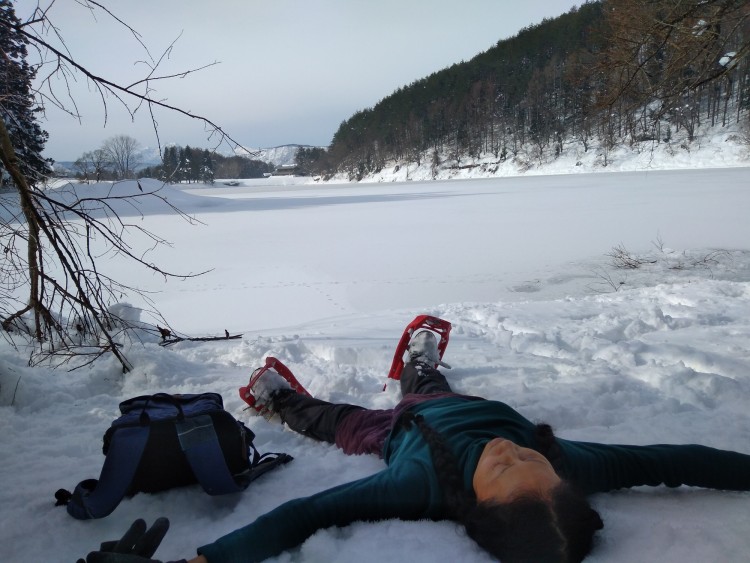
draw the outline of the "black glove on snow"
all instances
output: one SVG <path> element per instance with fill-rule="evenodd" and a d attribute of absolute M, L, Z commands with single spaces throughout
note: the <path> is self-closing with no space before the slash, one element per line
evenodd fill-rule
<path fill-rule="evenodd" d="M 105 541 L 101 544 L 100 550 L 89 553 L 85 560 L 79 559 L 77 563 L 162 563 L 157 560 L 151 559 L 169 528 L 169 520 L 160 516 L 148 530 L 145 521 L 141 519 L 136 519 L 120 540 Z"/>

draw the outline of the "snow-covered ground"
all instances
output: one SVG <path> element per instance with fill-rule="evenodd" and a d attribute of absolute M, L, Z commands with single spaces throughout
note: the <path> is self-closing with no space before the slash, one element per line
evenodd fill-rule
<path fill-rule="evenodd" d="M 616 443 L 695 443 L 750 452 L 750 168 L 527 176 L 478 180 L 338 185 L 250 182 L 238 187 L 164 188 L 167 197 L 202 223 L 191 226 L 157 205 L 144 205 L 138 221 L 175 243 L 154 253 L 153 260 L 178 273 L 211 270 L 201 277 L 167 282 L 116 260 L 106 264 L 107 271 L 143 289 L 158 291 L 152 298 L 177 331 L 194 336 L 242 333 L 243 339 L 159 347 L 155 340 L 125 346 L 135 369 L 124 376 L 111 358 L 74 372 L 27 367 L 28 352 L 0 340 L 0 507 L 1 559 L 8 562 L 73 561 L 106 540 L 118 537 L 135 517 L 169 516 L 173 526 L 156 555 L 164 559 L 193 556 L 195 548 L 243 525 L 282 502 L 373 473 L 384 466 L 375 456 L 346 457 L 333 446 L 317 443 L 247 414 L 236 391 L 268 354 L 281 358 L 317 397 L 385 409 L 398 401 L 396 385 L 381 391 L 395 345 L 404 325 L 421 312 L 449 319 L 455 326 L 445 359 L 455 367 L 448 376 L 456 391 L 504 400 L 532 419 L 551 423 L 561 437 Z M 254 429 L 260 451 L 287 451 L 296 460 L 256 482 L 243 494 L 213 499 L 195 487 L 127 499 L 106 519 L 80 523 L 52 504 L 54 492 L 100 473 L 102 436 L 124 398 L 154 392 L 221 392 L 228 409 Z M 691 489 L 640 488 L 592 497 L 605 522 L 590 560 L 594 562 L 685 561 L 742 562 L 750 551 L 750 494 Z M 333 562 L 432 561 L 490 561 L 453 523 L 386 521 L 320 531 L 298 549 L 278 557 L 278 561 Z M 616 258 L 643 262 L 636 270 L 614 268 Z M 140 319 L 154 321 L 145 310 Z"/>

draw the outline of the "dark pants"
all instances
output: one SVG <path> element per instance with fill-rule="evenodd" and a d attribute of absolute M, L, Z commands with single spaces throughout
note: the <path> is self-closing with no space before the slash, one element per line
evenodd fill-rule
<path fill-rule="evenodd" d="M 274 399 L 274 408 L 279 414 L 283 422 L 295 431 L 317 440 L 334 443 L 350 454 L 371 453 L 380 454 L 385 439 L 390 431 L 395 417 L 409 406 L 425 400 L 431 395 L 453 393 L 444 376 L 437 369 L 421 364 L 414 364 L 410 362 L 405 365 L 400 379 L 401 391 L 404 398 L 395 409 L 373 410 L 350 404 L 335 404 L 288 391 L 278 394 Z"/>

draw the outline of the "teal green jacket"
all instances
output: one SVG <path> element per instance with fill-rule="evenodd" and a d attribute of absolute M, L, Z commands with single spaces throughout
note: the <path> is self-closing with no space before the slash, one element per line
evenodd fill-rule
<path fill-rule="evenodd" d="M 261 561 L 299 545 L 318 530 L 334 526 L 344 526 L 356 521 L 374 521 L 388 519 L 442 519 L 447 517 L 441 490 L 431 460 L 430 451 L 419 430 L 395 427 L 384 445 L 383 457 L 388 466 L 374 475 L 330 489 L 309 497 L 289 501 L 251 523 L 197 550 L 212 563 L 237 563 Z M 558 439 L 564 455 L 564 476 L 589 494 L 640 485 L 695 486 L 734 490 L 750 490 L 750 455 L 693 445 L 663 445 L 641 446 L 607 445 Z M 488 441 L 499 436 L 525 447 L 536 448 L 534 433 L 535 425 L 505 403 L 458 396 L 426 401 L 411 408 L 444 437 L 458 460 L 467 490 L 471 490 L 473 475 L 482 450 Z"/>

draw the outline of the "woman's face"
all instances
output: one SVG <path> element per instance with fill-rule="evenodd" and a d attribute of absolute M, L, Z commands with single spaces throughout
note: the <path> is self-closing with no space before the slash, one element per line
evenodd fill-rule
<path fill-rule="evenodd" d="M 507 503 L 521 496 L 549 497 L 551 490 L 562 481 L 547 459 L 540 453 L 532 449 L 520 447 L 513 442 L 502 438 L 496 438 L 487 443 L 481 455 L 473 477 L 473 487 L 478 501 L 492 501 L 498 503 Z"/>

